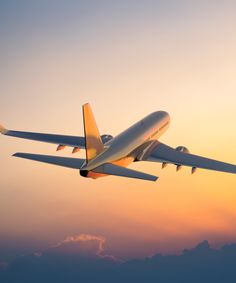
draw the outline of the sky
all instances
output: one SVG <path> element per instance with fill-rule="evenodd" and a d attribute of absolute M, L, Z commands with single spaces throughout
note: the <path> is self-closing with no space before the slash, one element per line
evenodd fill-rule
<path fill-rule="evenodd" d="M 116 135 L 153 111 L 163 110 L 169 112 L 171 119 L 170 129 L 159 139 L 173 147 L 184 145 L 193 153 L 232 163 L 236 160 L 235 108 L 236 104 L 236 36 L 235 1 L 190 1 L 184 0 L 98 1 L 25 1 L 1 0 L 0 5 L 0 98 L 1 104 L 0 123 L 9 129 L 50 133 L 68 134 L 83 136 L 83 130 L 81 106 L 88 101 L 91 105 L 101 134 Z M 178 254 L 185 248 L 189 248 L 206 239 L 213 248 L 236 241 L 236 210 L 235 206 L 236 190 L 236 180 L 234 175 L 199 169 L 193 176 L 187 167 L 177 173 L 172 165 L 162 170 L 160 164 L 134 163 L 130 168 L 160 176 L 156 183 L 124 178 L 110 177 L 93 180 L 82 178 L 77 171 L 11 157 L 16 151 L 64 156 L 71 156 L 71 148 L 56 153 L 56 146 L 1 136 L 0 143 L 0 259 L 4 262 L 23 254 L 44 250 L 69 237 L 79 237 L 87 235 L 106 239 L 106 250 L 108 254 L 124 260 L 149 256 L 159 252 L 163 254 Z M 83 157 L 85 152 L 79 152 L 75 157 Z"/>

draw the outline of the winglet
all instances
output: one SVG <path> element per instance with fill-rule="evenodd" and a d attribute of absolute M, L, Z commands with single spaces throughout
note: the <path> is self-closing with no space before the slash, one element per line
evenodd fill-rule
<path fill-rule="evenodd" d="M 8 130 L 6 129 L 0 124 L 0 132 L 1 134 L 5 134 Z"/>

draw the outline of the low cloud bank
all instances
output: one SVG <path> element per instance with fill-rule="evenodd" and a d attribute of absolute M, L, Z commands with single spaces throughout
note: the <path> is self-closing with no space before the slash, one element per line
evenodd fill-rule
<path fill-rule="evenodd" d="M 172 282 L 193 283 L 207 283 L 211 282 L 218 283 L 229 283 L 236 282 L 236 244 L 225 245 L 219 249 L 214 249 L 210 247 L 208 242 L 204 241 L 192 249 L 185 250 L 179 255 L 163 255 L 159 254 L 143 259 L 136 259 L 123 262 L 106 253 L 105 248 L 106 239 L 100 236 L 85 234 L 70 236 L 51 247 L 46 250 L 18 258 L 9 264 L 0 262 L 0 282 L 7 282 L 9 283 L 22 282 L 26 283 L 31 282 L 37 283 L 46 282 L 72 283 L 77 282 L 141 282 L 150 283 L 155 282 L 168 283 Z"/>

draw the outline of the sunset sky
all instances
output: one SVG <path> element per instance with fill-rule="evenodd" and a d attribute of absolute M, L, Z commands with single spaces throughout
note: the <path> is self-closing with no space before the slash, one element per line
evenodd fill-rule
<path fill-rule="evenodd" d="M 174 147 L 184 145 L 193 153 L 236 164 L 236 132 L 235 128 L 236 114 L 236 1 L 141 0 L 46 1 L 2 0 L 0 4 L 0 106 L 0 123 L 9 129 L 83 136 L 83 130 L 81 106 L 88 101 L 91 105 L 101 134 L 117 134 L 153 111 L 164 110 L 170 114 L 172 124 L 160 140 Z M 195 175 L 190 175 L 190 168 L 184 168 L 177 174 L 171 165 L 162 170 L 159 163 L 134 163 L 130 168 L 160 176 L 156 183 L 116 177 L 108 177 L 95 180 L 82 178 L 78 171 L 11 157 L 16 152 L 27 152 L 71 157 L 71 148 L 56 153 L 56 146 L 2 136 L 0 136 L 0 261 L 25 253 L 46 249 L 69 237 L 84 234 L 105 238 L 107 253 L 123 259 L 147 256 L 157 252 L 168 253 L 177 253 L 205 239 L 214 247 L 236 240 L 236 175 L 203 170 L 198 170 Z M 83 157 L 85 153 L 81 151 L 74 157 Z"/>

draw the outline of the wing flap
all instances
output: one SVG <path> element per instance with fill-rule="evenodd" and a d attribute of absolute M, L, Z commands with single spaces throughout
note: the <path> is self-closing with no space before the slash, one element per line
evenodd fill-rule
<path fill-rule="evenodd" d="M 85 159 L 72 158 L 53 156 L 48 155 L 44 155 L 25 153 L 16 153 L 12 156 L 37 161 L 50 164 L 56 165 L 64 167 L 76 169 L 80 169 L 83 164 L 85 160 Z"/>
<path fill-rule="evenodd" d="M 123 177 L 134 178 L 152 181 L 155 181 L 159 178 L 156 176 L 152 175 L 141 172 L 123 167 L 109 163 L 106 163 L 98 167 L 91 171 L 93 171 L 98 173 L 102 173 L 110 175 L 119 176 Z"/>
<path fill-rule="evenodd" d="M 148 156 L 144 157 L 142 160 L 157 162 L 162 162 L 175 164 L 206 169 L 224 172 L 232 173 L 236 174 L 236 165 L 231 164 L 219 161 L 212 159 L 199 156 L 188 153 L 180 152 L 162 143 L 159 143 L 151 152 Z"/>

